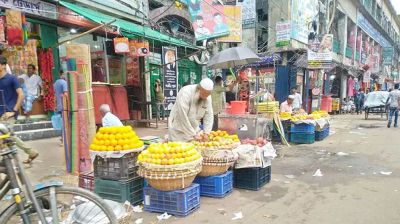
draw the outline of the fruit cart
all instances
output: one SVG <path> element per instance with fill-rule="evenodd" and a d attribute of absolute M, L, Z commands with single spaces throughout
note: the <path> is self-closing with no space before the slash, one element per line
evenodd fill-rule
<path fill-rule="evenodd" d="M 241 140 L 249 138 L 252 139 L 257 139 L 258 137 L 262 137 L 269 140 L 271 139 L 271 133 L 273 129 L 273 120 L 266 117 L 260 114 L 256 115 L 257 114 L 220 114 L 218 121 L 218 126 L 220 130 L 228 132 L 230 134 L 237 134 Z"/>

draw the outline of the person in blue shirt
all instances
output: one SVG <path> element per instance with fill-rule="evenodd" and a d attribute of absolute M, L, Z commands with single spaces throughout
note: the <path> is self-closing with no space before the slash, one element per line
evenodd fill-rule
<path fill-rule="evenodd" d="M 56 98 L 56 113 L 57 113 L 62 116 L 62 111 L 64 110 L 63 105 L 63 97 L 68 95 L 68 86 L 65 75 L 63 70 L 60 70 L 59 74 L 59 78 L 53 85 L 54 90 Z M 63 144 L 63 137 L 60 137 L 60 146 L 64 145 Z"/>
<path fill-rule="evenodd" d="M 19 110 L 24 99 L 24 94 L 17 77 L 7 72 L 7 59 L 3 56 L 0 55 L 0 122 L 4 123 L 7 126 L 11 133 L 13 133 L 13 128 L 15 123 L 18 116 Z M 28 154 L 28 159 L 23 163 L 28 164 L 38 157 L 39 153 L 35 150 L 28 146 L 20 139 L 16 136 L 12 134 L 12 138 L 15 142 L 18 147 Z"/>
<path fill-rule="evenodd" d="M 53 86 L 55 92 L 56 100 L 57 108 L 56 106 L 56 111 L 57 113 L 61 113 L 63 110 L 63 97 L 68 94 L 68 85 L 66 79 L 65 81 L 65 76 L 63 70 L 60 70 L 60 74 L 59 78 L 53 85 Z"/>
<path fill-rule="evenodd" d="M 215 24 L 214 29 L 214 33 L 224 33 L 229 32 L 229 27 L 224 23 L 222 15 L 219 13 L 215 13 L 214 16 L 214 22 Z"/>

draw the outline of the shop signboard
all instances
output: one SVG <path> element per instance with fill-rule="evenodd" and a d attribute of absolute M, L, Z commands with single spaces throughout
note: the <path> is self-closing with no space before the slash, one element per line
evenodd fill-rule
<path fill-rule="evenodd" d="M 286 46 L 290 44 L 291 26 L 290 22 L 277 22 L 276 25 L 276 41 L 275 43 L 276 47 L 281 47 Z"/>
<path fill-rule="evenodd" d="M 149 42 L 147 41 L 132 40 L 131 39 L 130 44 L 131 53 L 141 57 L 146 56 L 148 56 L 150 52 L 149 47 Z"/>
<path fill-rule="evenodd" d="M 362 14 L 363 13 L 357 13 L 357 23 L 360 28 L 367 34 L 380 44 L 383 47 L 391 47 L 391 45 L 380 33 L 380 32 L 375 29 L 367 20 Z"/>
<path fill-rule="evenodd" d="M 65 23 L 72 24 L 88 28 L 95 27 L 96 25 L 95 23 L 78 14 L 73 11 L 66 8 L 62 6 L 58 6 L 57 8 L 58 12 L 58 20 Z"/>
<path fill-rule="evenodd" d="M 363 80 L 364 83 L 369 83 L 370 81 L 371 72 L 370 71 L 366 71 L 365 73 L 364 71 Z"/>
<path fill-rule="evenodd" d="M 313 20 L 318 12 L 318 1 L 314 0 L 291 0 L 291 37 L 296 40 L 307 45 L 308 41 L 308 36 L 311 31 L 310 29 L 310 25 Z"/>
<path fill-rule="evenodd" d="M 115 54 L 116 53 L 128 53 L 130 49 L 129 48 L 129 42 L 128 38 L 122 37 L 117 37 L 113 39 L 114 43 Z"/>
<path fill-rule="evenodd" d="M 136 53 L 136 47 L 134 44 L 134 42 L 130 41 L 129 44 L 130 51 L 126 55 L 125 59 L 126 69 L 126 85 L 129 86 L 140 87 L 140 68 L 139 57 Z"/>
<path fill-rule="evenodd" d="M 150 52 L 148 59 L 149 59 L 149 63 L 152 64 L 157 65 L 161 65 L 161 54 L 152 52 Z"/>
<path fill-rule="evenodd" d="M 162 49 L 163 63 L 164 85 L 164 91 L 166 110 L 171 110 L 176 100 L 178 89 L 178 82 L 177 71 L 178 63 L 176 62 L 177 58 L 177 51 L 176 47 L 167 47 L 163 46 Z"/>
<path fill-rule="evenodd" d="M 13 9 L 17 9 L 28 14 L 35 15 L 48 18 L 51 19 L 57 19 L 57 8 L 55 4 L 48 3 L 40 0 L 1 0 L 0 3 L 0 7 L 8 8 Z"/>
<path fill-rule="evenodd" d="M 255 25 L 256 20 L 257 16 L 256 11 L 256 0 L 237 0 L 236 6 L 237 5 L 243 7 L 241 8 L 242 14 L 242 25 L 243 29 L 249 28 L 253 28 Z"/>
<path fill-rule="evenodd" d="M 218 5 L 213 3 L 213 0 L 187 0 L 188 9 L 191 17 L 196 39 L 198 41 L 204 40 L 217 37 L 225 36 L 231 33 L 227 22 L 227 20 L 235 18 L 227 18 L 224 14 L 224 7 L 232 7 L 230 6 Z"/>
<path fill-rule="evenodd" d="M 318 38 L 317 38 L 309 43 L 307 54 L 308 60 L 308 68 L 311 69 L 327 69 L 331 68 L 332 61 L 333 57 L 332 55 L 333 35 L 331 34 L 325 34 L 320 42 Z"/>
<path fill-rule="evenodd" d="M 382 53 L 382 60 L 383 58 L 382 64 L 385 65 L 392 65 L 393 58 L 394 52 L 394 51 L 393 47 L 384 47 Z"/>
<path fill-rule="evenodd" d="M 226 23 L 229 29 L 229 35 L 223 37 L 217 38 L 218 43 L 219 42 L 241 42 L 242 40 L 242 23 L 238 23 L 237 21 L 241 21 L 242 17 L 242 13 L 241 8 L 240 6 L 224 6 L 223 9 L 223 14 L 227 19 L 226 18 Z"/>

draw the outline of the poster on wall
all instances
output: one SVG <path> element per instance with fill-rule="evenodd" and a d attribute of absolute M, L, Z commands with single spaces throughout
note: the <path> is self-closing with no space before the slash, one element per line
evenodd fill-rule
<path fill-rule="evenodd" d="M 280 47 L 289 45 L 290 42 L 291 26 L 290 22 L 277 22 L 276 25 L 276 40 L 275 45 L 276 47 Z"/>
<path fill-rule="evenodd" d="M 255 25 L 256 20 L 257 16 L 256 11 L 256 0 L 237 0 L 236 4 L 237 6 L 241 6 L 242 16 L 242 25 L 243 29 L 249 28 L 253 28 Z"/>
<path fill-rule="evenodd" d="M 393 47 L 385 47 L 384 49 L 383 47 L 382 54 L 382 58 L 383 60 L 382 64 L 385 65 L 392 65 L 393 58 L 394 52 L 394 51 Z"/>
<path fill-rule="evenodd" d="M 332 56 L 333 35 L 331 34 L 325 34 L 320 42 L 318 38 L 309 43 L 308 52 L 307 50 L 308 62 L 308 68 L 311 69 L 327 69 L 331 67 L 333 57 Z"/>
<path fill-rule="evenodd" d="M 227 22 L 230 18 L 226 18 L 224 14 L 224 7 L 229 7 L 218 4 L 211 0 L 187 0 L 187 3 L 192 21 L 196 39 L 198 41 L 205 40 L 211 38 L 219 37 L 228 35 L 230 32 Z"/>
<path fill-rule="evenodd" d="M 292 38 L 302 43 L 307 44 L 308 42 L 308 36 L 311 31 L 309 24 L 313 21 L 318 12 L 318 1 L 312 0 L 291 0 L 291 23 L 292 21 L 291 27 L 292 31 L 291 34 Z"/>
<path fill-rule="evenodd" d="M 238 23 L 237 21 L 241 21 L 242 17 L 242 14 L 241 7 L 237 6 L 224 6 L 223 11 L 223 13 L 227 19 L 226 23 L 229 29 L 229 35 L 223 37 L 217 38 L 218 43 L 219 42 L 241 42 L 242 40 L 242 23 Z"/>
<path fill-rule="evenodd" d="M 177 51 L 176 47 L 164 47 L 163 45 L 162 50 L 162 58 L 164 66 L 163 65 L 164 83 L 164 91 L 166 110 L 171 110 L 176 100 L 178 89 L 178 84 L 177 69 L 178 63 L 176 62 L 177 58 Z"/>

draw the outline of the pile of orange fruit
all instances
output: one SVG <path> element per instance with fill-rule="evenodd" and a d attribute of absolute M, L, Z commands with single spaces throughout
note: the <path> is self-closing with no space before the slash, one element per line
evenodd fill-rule
<path fill-rule="evenodd" d="M 133 130 L 131 126 L 123 126 L 119 127 L 101 127 L 93 140 L 91 146 L 90 144 L 90 149 L 96 151 L 112 151 L 129 150 L 139 148 L 145 144 L 139 138 Z"/>
<path fill-rule="evenodd" d="M 144 163 L 148 163 L 160 165 L 173 165 L 186 163 L 197 160 L 201 158 L 201 154 L 196 150 L 193 144 L 189 143 L 167 142 L 169 143 L 158 143 L 152 144 L 144 151 L 140 153 L 138 157 L 138 161 Z"/>
<path fill-rule="evenodd" d="M 199 136 L 201 137 L 192 143 L 199 149 L 210 148 L 229 148 L 234 147 L 235 144 L 239 144 L 241 142 L 240 141 L 237 135 L 229 135 L 226 131 L 222 131 L 218 130 L 219 131 L 213 131 L 209 134 L 206 137 L 204 133 L 203 136 Z"/>

